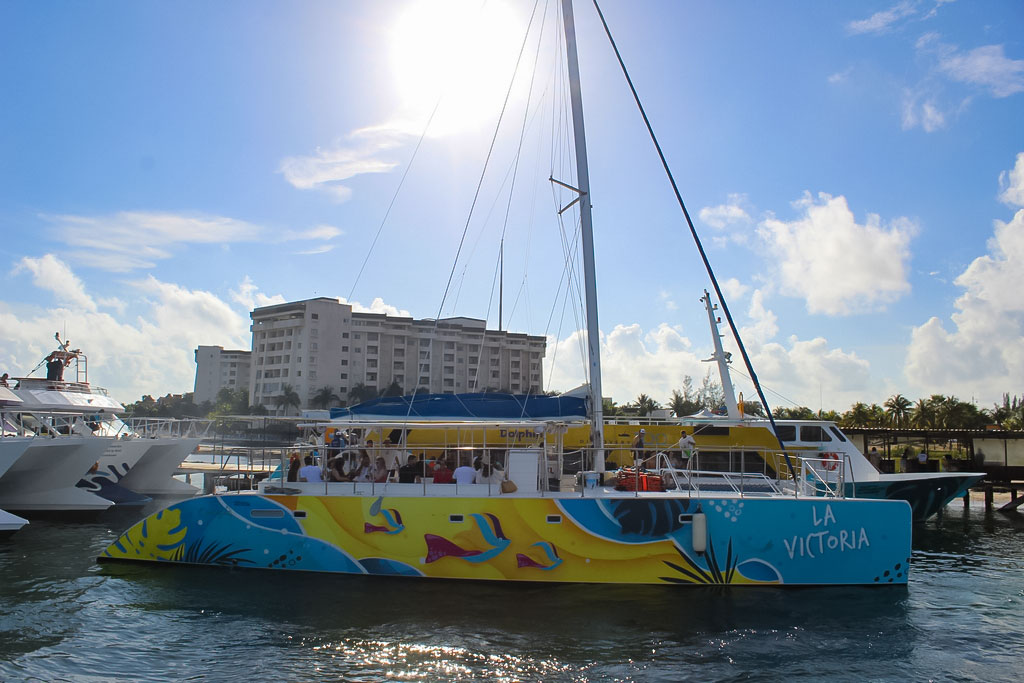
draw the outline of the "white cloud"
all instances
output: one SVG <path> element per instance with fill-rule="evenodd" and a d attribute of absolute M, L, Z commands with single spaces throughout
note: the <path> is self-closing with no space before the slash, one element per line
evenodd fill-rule
<path fill-rule="evenodd" d="M 670 292 L 666 290 L 660 290 L 659 293 L 659 298 L 662 302 L 666 309 L 672 311 L 677 310 L 678 306 L 674 300 Z"/>
<path fill-rule="evenodd" d="M 714 228 L 723 229 L 731 225 L 749 223 L 751 219 L 749 215 L 741 205 L 747 198 L 743 195 L 734 194 L 729 196 L 727 203 L 712 207 L 705 207 L 700 210 L 699 215 L 700 220 Z"/>
<path fill-rule="evenodd" d="M 848 68 L 840 72 L 833 73 L 827 77 L 827 81 L 829 84 L 836 85 L 846 82 L 853 70 L 853 66 Z"/>
<path fill-rule="evenodd" d="M 601 350 L 602 362 L 602 393 L 621 403 L 633 401 L 639 393 L 646 393 L 663 404 L 670 398 L 672 390 L 681 388 L 684 376 L 702 377 L 707 367 L 691 350 L 691 343 L 679 330 L 663 322 L 651 332 L 645 334 L 638 324 L 616 326 L 609 334 L 602 336 Z M 545 384 L 555 390 L 568 390 L 584 382 L 586 364 L 580 357 L 580 340 L 585 337 L 584 332 L 575 332 L 562 341 L 549 335 L 546 358 Z"/>
<path fill-rule="evenodd" d="M 97 304 L 86 292 L 82 282 L 65 263 L 51 254 L 47 254 L 40 258 L 25 257 L 13 268 L 12 275 L 27 271 L 33 275 L 33 284 L 37 287 L 51 292 L 58 304 L 92 312 L 97 311 Z"/>
<path fill-rule="evenodd" d="M 999 184 L 1002 189 L 999 197 L 1001 201 L 1010 206 L 1024 207 L 1024 152 L 1017 154 L 1015 167 L 1009 171 L 1003 171 L 999 177 Z"/>
<path fill-rule="evenodd" d="M 966 53 L 955 52 L 948 54 L 940 60 L 939 69 L 954 80 L 987 88 L 994 97 L 1000 98 L 1024 91 L 1024 60 L 1015 60 L 1005 57 L 1002 45 L 989 45 L 976 48 Z"/>
<path fill-rule="evenodd" d="M 397 147 L 409 138 L 409 134 L 394 126 L 374 126 L 353 131 L 345 140 L 339 141 L 330 148 L 318 148 L 313 155 L 287 157 L 281 161 L 279 170 L 288 182 L 298 189 L 323 191 L 331 195 L 337 201 L 347 201 L 353 192 L 344 182 L 362 174 L 387 172 L 397 166 L 398 162 L 380 159 L 379 154 Z"/>
<path fill-rule="evenodd" d="M 779 288 L 783 293 L 804 298 L 809 312 L 842 315 L 875 310 L 895 300 L 911 290 L 907 279 L 907 263 L 910 257 L 909 242 L 918 229 L 910 219 L 899 217 L 883 227 L 879 215 L 869 214 L 864 224 L 857 224 L 845 198 L 820 193 L 816 202 L 808 193 L 793 205 L 804 214 L 796 220 L 787 222 L 771 217 L 758 224 L 758 233 L 776 257 L 778 268 Z"/>
<path fill-rule="evenodd" d="M 122 401 L 135 401 L 143 394 L 191 392 L 194 382 L 194 349 L 201 344 L 211 344 L 234 348 L 249 348 L 248 318 L 212 293 L 185 288 L 150 277 L 129 284 L 124 295 L 130 305 L 141 313 L 131 319 L 96 310 L 81 303 L 93 299 L 79 280 L 66 265 L 62 264 L 64 280 L 78 283 L 77 302 L 59 298 L 61 292 L 50 286 L 55 280 L 33 280 L 38 287 L 54 293 L 55 306 L 45 306 L 0 302 L 0 365 L 13 375 L 27 374 L 51 348 L 54 330 L 65 330 L 73 346 L 82 349 L 89 358 L 89 380 L 94 384 L 108 388 L 114 397 Z"/>
<path fill-rule="evenodd" d="M 916 3 L 905 0 L 885 10 L 877 12 L 866 19 L 848 22 L 847 29 L 851 34 L 881 33 L 889 30 L 900 20 L 916 13 Z"/>
<path fill-rule="evenodd" d="M 830 347 L 826 339 L 819 337 L 803 341 L 792 336 L 787 346 L 772 341 L 751 353 L 751 359 L 763 387 L 770 391 L 769 402 L 779 405 L 795 404 L 809 407 L 841 410 L 864 397 L 870 390 L 870 364 L 853 353 Z"/>
<path fill-rule="evenodd" d="M 229 294 L 232 300 L 239 304 L 247 311 L 251 311 L 258 307 L 262 307 L 279 304 L 286 303 L 286 299 L 280 294 L 268 296 L 260 292 L 257 286 L 247 274 L 236 290 L 230 290 Z"/>
<path fill-rule="evenodd" d="M 63 243 L 72 248 L 67 255 L 77 263 L 115 272 L 125 272 L 137 269 L 154 267 L 155 261 L 172 257 L 175 244 L 226 244 L 236 242 L 310 240 L 330 240 L 342 234 L 340 230 L 331 226 L 320 226 L 304 231 L 285 231 L 279 234 L 262 226 L 227 217 L 202 214 L 180 214 L 161 212 L 120 212 L 109 216 L 56 215 L 43 217 L 54 224 L 53 234 Z"/>
<path fill-rule="evenodd" d="M 374 298 L 369 306 L 367 306 L 357 301 L 348 301 L 345 297 L 340 297 L 338 301 L 352 305 L 354 312 L 382 313 L 393 316 L 404 317 L 412 317 L 410 312 L 404 309 L 399 309 L 398 307 L 385 303 L 382 298 L 378 297 Z"/>
<path fill-rule="evenodd" d="M 745 296 L 750 289 L 749 285 L 745 285 L 735 278 L 729 278 L 719 284 L 727 298 L 727 302 L 738 300 Z"/>
<path fill-rule="evenodd" d="M 941 111 L 935 95 L 930 93 L 905 89 L 903 94 L 902 115 L 901 123 L 904 130 L 909 130 L 919 125 L 927 132 L 931 133 L 946 127 L 946 114 Z"/>
<path fill-rule="evenodd" d="M 748 314 L 753 322 L 749 326 L 740 326 L 740 333 L 745 342 L 754 345 L 764 345 L 778 333 L 777 316 L 765 307 L 763 292 L 759 289 L 752 294 Z"/>
<path fill-rule="evenodd" d="M 955 303 L 956 312 L 950 317 L 954 327 L 950 332 L 939 318 L 934 317 L 913 330 L 905 370 L 908 380 L 924 395 L 932 393 L 954 394 L 965 400 L 973 397 L 984 402 L 996 402 L 1003 392 L 1017 391 L 1019 382 L 1024 375 L 1024 300 L 1019 295 L 1019 286 L 1024 267 L 1024 209 L 1020 209 L 1010 222 L 994 221 L 994 237 L 988 242 L 989 253 L 975 259 L 954 282 L 965 290 Z"/>

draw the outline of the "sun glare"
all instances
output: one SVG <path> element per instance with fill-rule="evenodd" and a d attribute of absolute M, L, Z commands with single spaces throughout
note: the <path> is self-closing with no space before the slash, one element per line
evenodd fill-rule
<path fill-rule="evenodd" d="M 509 83 L 526 26 L 525 19 L 499 0 L 417 0 L 398 19 L 392 33 L 391 55 L 396 87 L 406 115 L 420 119 L 431 111 L 440 96 L 442 103 L 431 129 L 435 135 L 448 134 L 468 128 L 478 128 L 494 121 Z"/>

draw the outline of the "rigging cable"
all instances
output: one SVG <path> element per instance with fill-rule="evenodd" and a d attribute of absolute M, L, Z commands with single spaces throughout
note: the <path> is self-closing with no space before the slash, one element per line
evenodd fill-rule
<path fill-rule="evenodd" d="M 443 92 L 439 96 L 415 147 L 387 209 L 364 260 L 352 285 L 347 301 L 351 304 L 355 289 L 367 264 L 394 205 L 403 186 L 407 176 L 412 167 L 426 134 L 430 127 L 444 96 Z"/>
<path fill-rule="evenodd" d="M 652 126 L 635 88 L 597 0 L 592 0 L 634 98 L 676 197 L 722 308 L 738 346 L 751 379 L 764 407 L 779 445 L 784 449 L 781 439 L 779 439 L 769 405 L 766 399 L 730 311 L 708 258 L 693 224 L 675 180 Z M 786 462 L 792 476 L 796 476 L 788 454 L 783 450 Z"/>
<path fill-rule="evenodd" d="M 526 32 L 518 54 L 514 71 L 508 87 L 489 147 L 473 198 L 448 280 L 442 298 L 437 315 L 437 319 L 441 318 L 443 310 L 459 260 L 473 214 L 494 148 L 497 137 L 511 94 L 515 80 L 530 31 L 539 1 L 537 0 L 534 5 Z"/>

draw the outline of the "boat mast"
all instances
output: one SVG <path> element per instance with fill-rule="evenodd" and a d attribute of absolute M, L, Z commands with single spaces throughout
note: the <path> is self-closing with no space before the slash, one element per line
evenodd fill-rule
<path fill-rule="evenodd" d="M 714 312 L 719 307 L 713 304 L 708 291 L 704 289 L 704 295 L 701 300 L 705 305 L 708 315 L 714 350 L 712 357 L 707 361 L 717 361 L 725 402 L 729 417 L 738 420 L 742 419 L 738 407 L 729 371 L 728 365 L 731 361 L 731 355 L 725 352 L 722 345 L 722 336 L 719 331 L 718 324 L 720 320 L 715 317 Z"/>
<path fill-rule="evenodd" d="M 604 472 L 603 435 L 603 413 L 600 358 L 600 348 L 591 206 L 589 195 L 589 175 L 584 130 L 584 122 L 572 4 L 571 0 L 561 0 L 562 8 L 573 124 L 581 223 L 587 329 L 590 398 L 592 415 L 592 442 L 594 457 L 591 469 L 598 472 Z"/>

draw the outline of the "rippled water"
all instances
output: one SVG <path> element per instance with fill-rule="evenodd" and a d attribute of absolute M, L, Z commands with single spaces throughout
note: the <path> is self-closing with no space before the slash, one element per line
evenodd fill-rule
<path fill-rule="evenodd" d="M 978 508 L 963 514 L 958 502 L 944 516 L 916 528 L 909 588 L 737 589 L 654 587 L 519 586 L 223 570 L 94 564 L 95 555 L 142 513 L 107 513 L 94 523 L 35 522 L 0 546 L 0 680 L 212 680 L 216 681 L 549 680 L 582 681 L 773 680 L 781 678 L 875 680 L 1015 680 L 1024 668 L 1024 526 L 1021 516 L 986 515 Z"/>

